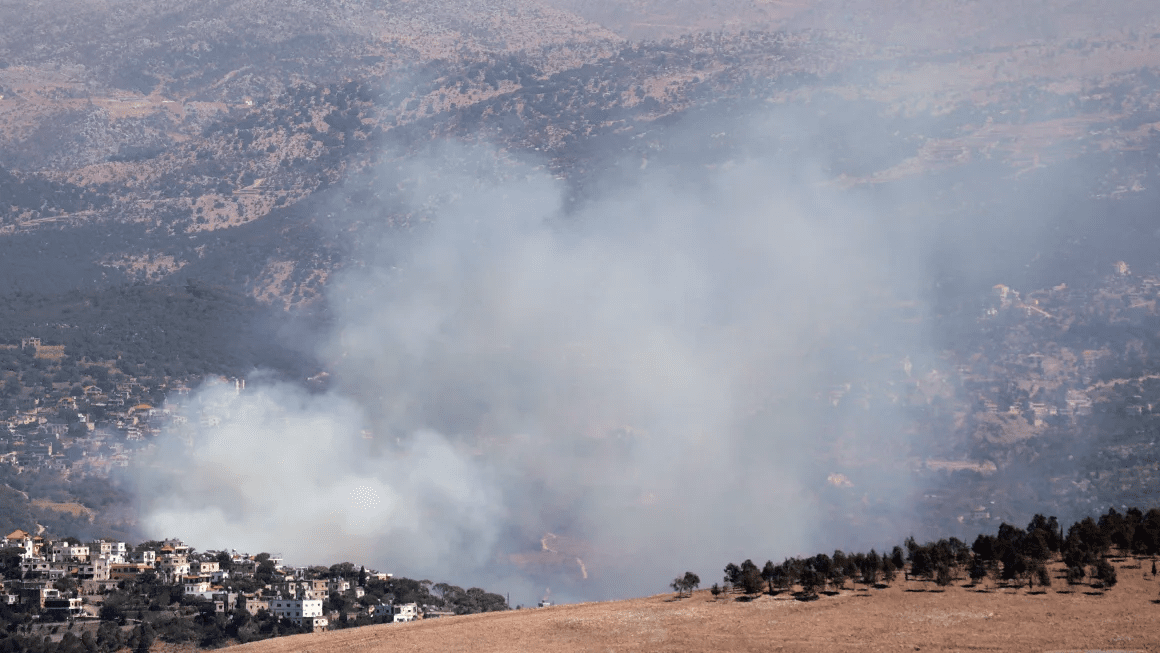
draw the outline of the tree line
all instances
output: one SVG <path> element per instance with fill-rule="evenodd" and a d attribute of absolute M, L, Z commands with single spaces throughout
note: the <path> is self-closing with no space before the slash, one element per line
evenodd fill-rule
<path fill-rule="evenodd" d="M 979 534 L 971 545 L 955 537 L 919 544 L 912 536 L 888 552 L 848 553 L 836 549 L 832 554 L 819 553 L 810 557 L 791 557 L 778 564 L 768 561 L 761 568 L 750 559 L 739 565 L 731 562 L 725 566 L 723 583 L 711 586 L 714 596 L 730 592 L 775 594 L 799 588 L 795 595 L 799 599 L 814 600 L 820 592 L 836 592 L 850 584 L 883 589 L 901 574 L 906 579 L 946 586 L 969 576 L 971 587 L 989 578 L 1018 587 L 1050 586 L 1053 578 L 1046 565 L 1056 559 L 1065 564 L 1067 584 L 1076 585 L 1086 581 L 1094 588 L 1112 588 L 1117 582 L 1116 568 L 1106 559 L 1114 552 L 1123 555 L 1154 556 L 1160 554 L 1160 509 L 1143 510 L 1133 507 L 1122 513 L 1113 508 L 1098 518 L 1087 517 L 1064 530 L 1056 517 L 1034 516 L 1025 529 L 1003 522 L 995 534 Z M 679 576 L 670 586 L 681 595 L 694 587 Z"/>

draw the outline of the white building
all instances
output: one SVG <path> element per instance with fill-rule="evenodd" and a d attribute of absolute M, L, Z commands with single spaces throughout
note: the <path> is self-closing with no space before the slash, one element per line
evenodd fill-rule
<path fill-rule="evenodd" d="M 193 576 L 183 578 L 183 584 L 184 594 L 189 595 L 196 595 L 206 599 L 212 598 L 211 583 L 201 577 Z"/>
<path fill-rule="evenodd" d="M 307 580 L 303 579 L 288 582 L 285 589 L 285 593 L 291 597 L 299 599 L 324 599 L 328 597 L 329 590 L 327 581 L 319 579 Z"/>
<path fill-rule="evenodd" d="M 142 551 L 131 553 L 130 559 L 133 563 L 144 564 L 155 567 L 157 558 L 157 552 L 153 550 L 144 550 Z"/>
<path fill-rule="evenodd" d="M 328 625 L 328 621 L 323 615 L 323 601 L 319 599 L 279 599 L 269 600 L 269 610 L 275 617 L 290 619 L 301 625 L 309 625 L 316 629 L 324 628 Z"/>
<path fill-rule="evenodd" d="M 90 550 L 88 546 L 82 545 L 72 545 L 64 541 L 52 543 L 50 556 L 50 560 L 59 562 L 70 561 L 88 561 Z"/>
<path fill-rule="evenodd" d="M 20 548 L 24 549 L 23 558 L 28 559 L 35 557 L 35 551 L 33 539 L 27 532 L 18 529 L 4 538 L 4 546 Z"/>
<path fill-rule="evenodd" d="M 26 558 L 21 562 L 20 566 L 22 574 L 26 576 L 35 576 L 48 575 L 50 570 L 53 566 L 47 559 L 35 557 Z"/>
<path fill-rule="evenodd" d="M 175 583 L 180 581 L 185 576 L 190 575 L 190 565 L 185 555 L 169 555 L 164 557 L 159 566 L 159 570 L 162 576 L 169 582 Z"/>
<path fill-rule="evenodd" d="M 394 606 L 393 613 L 393 622 L 397 623 L 415 621 L 419 616 L 418 607 L 416 603 L 408 603 Z"/>
<path fill-rule="evenodd" d="M 102 555 L 93 558 L 90 562 L 80 564 L 76 571 L 78 579 L 83 580 L 93 580 L 102 581 L 110 579 L 111 564 L 122 564 L 122 560 L 113 561 L 106 556 Z"/>
<path fill-rule="evenodd" d="M 108 559 L 110 563 L 124 563 L 127 552 L 126 543 L 109 540 L 97 540 L 89 544 L 90 555 L 94 557 L 100 556 L 104 556 Z"/>
<path fill-rule="evenodd" d="M 171 538 L 163 541 L 163 544 L 161 548 L 162 553 L 170 552 L 179 555 L 184 555 L 190 553 L 190 548 L 182 542 L 182 540 L 175 538 Z"/>

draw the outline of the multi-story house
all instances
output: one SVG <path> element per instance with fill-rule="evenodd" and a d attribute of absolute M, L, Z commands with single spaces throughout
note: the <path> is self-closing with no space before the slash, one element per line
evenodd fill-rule
<path fill-rule="evenodd" d="M 144 550 L 134 552 L 129 556 L 129 560 L 133 563 L 149 565 L 149 567 L 155 567 L 157 560 L 157 552 L 152 550 Z"/>
<path fill-rule="evenodd" d="M 397 623 L 414 621 L 419 618 L 419 611 L 416 603 L 408 603 L 406 604 L 398 604 L 393 606 L 393 622 Z"/>
<path fill-rule="evenodd" d="M 43 601 L 44 615 L 48 620 L 63 620 L 77 617 L 83 614 L 82 598 L 56 597 L 54 598 L 47 598 Z"/>
<path fill-rule="evenodd" d="M 87 545 L 76 545 L 63 541 L 54 542 L 50 548 L 49 560 L 59 562 L 76 561 L 87 562 L 91 551 Z"/>
<path fill-rule="evenodd" d="M 78 580 L 109 580 L 111 567 L 114 563 L 105 556 L 98 556 L 87 562 L 76 563 L 74 566 L 76 576 Z"/>
<path fill-rule="evenodd" d="M 167 582 L 172 583 L 180 582 L 183 577 L 189 575 L 190 571 L 190 563 L 185 555 L 170 554 L 163 556 L 158 567 L 160 575 L 165 578 Z"/>
<path fill-rule="evenodd" d="M 219 591 L 212 593 L 212 597 L 215 607 L 215 613 L 221 614 L 230 613 L 239 605 L 239 600 L 243 597 L 237 592 L 229 592 Z"/>
<path fill-rule="evenodd" d="M 291 598 L 302 599 L 324 599 L 328 597 L 328 585 L 326 580 L 320 579 L 298 579 L 288 581 L 280 587 L 281 593 Z"/>
<path fill-rule="evenodd" d="M 161 549 L 162 554 L 169 552 L 179 555 L 189 555 L 190 548 L 182 542 L 182 540 L 174 538 L 164 540 Z"/>
<path fill-rule="evenodd" d="M 256 616 L 260 611 L 264 610 L 269 611 L 270 607 L 270 601 L 247 596 L 244 600 L 244 609 L 252 615 L 250 616 Z"/>
<path fill-rule="evenodd" d="M 153 571 L 154 567 L 150 564 L 138 563 L 126 563 L 124 564 L 111 564 L 109 572 L 110 580 L 135 580 L 141 574 L 149 571 Z"/>
<path fill-rule="evenodd" d="M 186 576 L 182 579 L 184 592 L 187 595 L 196 595 L 207 599 L 212 597 L 211 585 L 207 578 L 196 576 Z"/>
<path fill-rule="evenodd" d="M 269 600 L 269 611 L 277 617 L 292 620 L 302 626 L 310 626 L 314 631 L 328 626 L 328 621 L 323 615 L 322 607 L 323 601 L 319 599 L 287 599 L 279 598 Z"/>
<path fill-rule="evenodd" d="M 217 560 L 211 561 L 195 560 L 190 562 L 191 573 L 199 575 L 211 575 L 216 572 L 220 572 L 220 564 Z"/>
<path fill-rule="evenodd" d="M 247 557 L 238 557 L 233 560 L 233 568 L 232 575 L 236 577 L 246 577 L 253 576 L 257 571 L 258 563 L 252 559 Z"/>
<path fill-rule="evenodd" d="M 20 529 L 18 529 L 4 538 L 4 546 L 8 547 L 25 549 L 22 557 L 26 559 L 36 556 L 33 538 L 26 532 Z"/>
<path fill-rule="evenodd" d="M 30 558 L 22 561 L 20 567 L 23 575 L 27 578 L 43 578 L 52 580 L 56 580 L 67 576 L 69 571 L 69 564 L 66 562 L 51 561 L 40 558 Z"/>
<path fill-rule="evenodd" d="M 125 543 L 106 539 L 102 539 L 89 543 L 90 557 L 106 556 L 110 563 L 124 563 L 127 552 L 127 548 Z"/>

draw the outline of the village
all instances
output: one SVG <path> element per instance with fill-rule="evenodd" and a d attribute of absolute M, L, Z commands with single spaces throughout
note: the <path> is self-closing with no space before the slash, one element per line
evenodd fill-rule
<path fill-rule="evenodd" d="M 152 378 L 127 375 L 110 364 L 69 361 L 63 347 L 43 344 L 40 338 L 23 338 L 19 345 L 0 345 L 0 349 L 13 351 L 27 359 L 9 367 L 4 383 L 6 401 L 0 403 L 0 430 L 0 465 L 9 465 L 18 473 L 42 471 L 56 472 L 66 479 L 79 480 L 88 476 L 107 477 L 114 469 L 128 467 L 134 450 L 158 434 L 170 410 L 153 406 L 170 392 L 176 396 L 190 392 L 184 382 L 165 380 L 157 384 Z M 38 368 L 45 368 L 37 379 Z"/>
<path fill-rule="evenodd" d="M 391 587 L 392 575 L 344 563 L 328 567 L 289 567 L 278 554 L 248 554 L 231 551 L 198 552 L 178 539 L 145 542 L 134 547 L 107 538 L 84 543 L 74 538 L 50 539 L 18 529 L 4 537 L 0 558 L 4 572 L 4 604 L 13 612 L 26 614 L 24 623 L 114 621 L 125 627 L 148 620 L 157 621 L 158 613 L 168 612 L 171 616 L 222 615 L 229 617 L 242 611 L 255 618 L 270 618 L 306 632 L 371 623 L 398 623 L 457 614 L 440 606 L 400 600 Z"/>

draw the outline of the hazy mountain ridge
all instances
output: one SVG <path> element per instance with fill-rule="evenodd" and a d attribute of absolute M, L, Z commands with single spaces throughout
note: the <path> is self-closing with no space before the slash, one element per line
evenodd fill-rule
<path fill-rule="evenodd" d="M 307 80 L 367 76 L 418 60 L 464 58 L 491 51 L 526 51 L 533 55 L 546 46 L 577 45 L 586 41 L 616 39 L 611 33 L 571 15 L 530 0 L 474 0 L 451 3 L 428 3 L 331 0 L 327 2 L 257 0 L 191 3 L 180 0 L 143 4 L 123 3 L 112 9 L 101 3 L 77 2 L 48 11 L 28 11 L 6 22 L 3 61 L 9 65 L 82 65 L 88 82 L 147 94 L 159 86 L 164 94 L 208 100 L 238 100 L 242 94 L 267 95 L 286 85 Z"/>
<path fill-rule="evenodd" d="M 105 282 L 183 283 L 193 277 L 224 284 L 281 306 L 311 301 L 351 252 L 338 231 L 318 220 L 336 206 L 365 206 L 375 220 L 407 230 L 416 220 L 395 200 L 383 172 L 363 173 L 444 138 L 482 140 L 542 158 L 553 173 L 566 179 L 578 201 L 610 183 L 610 170 L 692 156 L 711 167 L 773 151 L 820 151 L 827 174 L 848 185 L 895 183 L 964 166 L 1023 172 L 1116 151 L 1139 152 L 1140 162 L 1108 167 L 1107 178 L 1091 184 L 1091 194 L 1112 197 L 1149 187 L 1157 170 L 1146 154 L 1157 146 L 1152 123 L 1160 123 L 1154 69 L 1139 67 L 1154 53 L 1156 38 L 1127 36 L 1117 43 L 1076 38 L 1002 45 L 994 49 L 880 50 L 858 32 L 820 31 L 691 34 L 670 40 L 629 44 L 556 10 L 526 3 L 441 5 L 353 2 L 273 4 L 255 1 L 239 4 L 154 3 L 144 10 L 131 4 L 77 3 L 35 47 L 24 39 L 48 18 L 34 9 L 10 23 L 0 123 L 12 127 L 0 144 L 6 168 L 4 229 L 42 241 L 39 251 L 69 250 L 70 228 L 117 224 L 110 248 L 75 255 L 50 277 L 86 286 L 98 268 Z M 720 115 L 759 116 L 771 113 L 812 124 L 803 134 L 756 140 L 717 125 Z M 503 45 L 504 30 L 541 34 L 534 25 L 476 19 L 497 12 L 524 22 L 529 14 L 574 27 L 546 33 L 541 51 Z M 400 44 L 398 34 L 428 45 L 439 30 L 451 30 L 454 49 L 426 54 Z M 150 87 L 118 92 L 113 74 L 141 70 Z M 859 110 L 873 129 L 853 130 L 828 118 Z M 551 49 L 581 57 L 582 64 L 553 71 Z M 838 9 L 821 5 L 795 13 L 799 18 Z M 673 129 L 699 123 L 693 139 Z M 351 228 L 364 229 L 372 217 L 363 215 Z M 380 54 L 384 43 L 395 49 L 394 59 Z"/>

